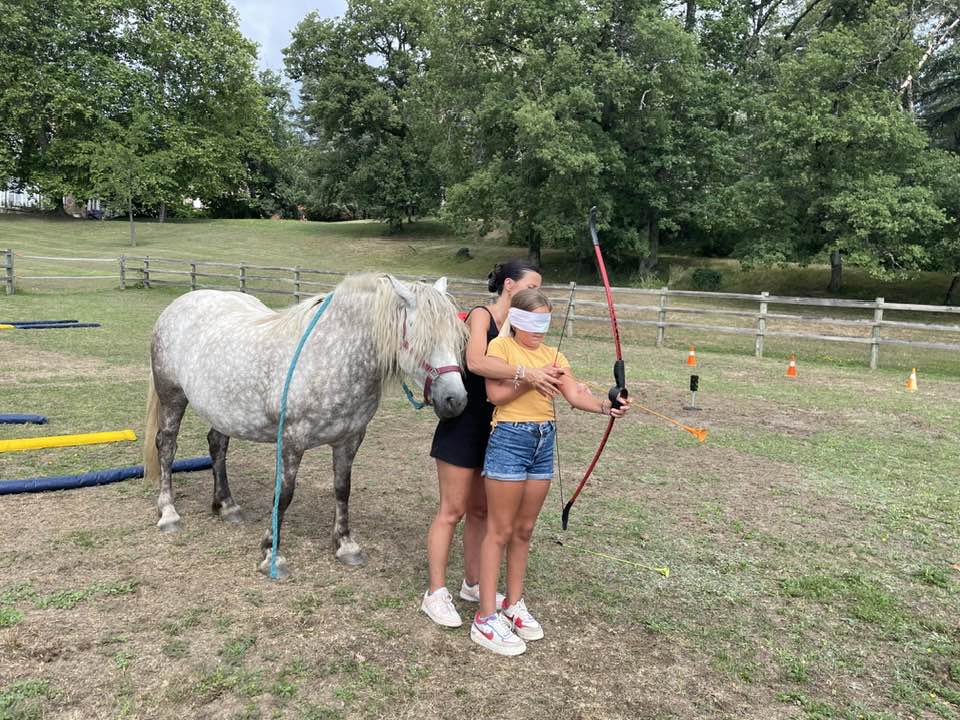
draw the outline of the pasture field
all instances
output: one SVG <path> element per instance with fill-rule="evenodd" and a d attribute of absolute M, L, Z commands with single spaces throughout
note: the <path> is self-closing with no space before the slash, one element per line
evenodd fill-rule
<path fill-rule="evenodd" d="M 535 534 L 526 598 L 548 634 L 518 659 L 500 659 L 471 644 L 466 630 L 441 631 L 416 610 L 426 582 L 425 534 L 436 505 L 436 477 L 428 452 L 434 416 L 410 409 L 397 386 L 388 388 L 354 466 L 351 524 L 370 561 L 364 568 L 341 567 L 330 548 L 333 508 L 330 454 L 324 447 L 306 454 L 285 526 L 284 547 L 293 575 L 281 584 L 256 572 L 259 542 L 270 518 L 274 458 L 272 446 L 234 442 L 227 460 L 232 489 L 248 520 L 243 525 L 225 525 L 210 514 L 212 481 L 208 472 L 174 476 L 183 533 L 165 537 L 154 528 L 156 491 L 139 480 L 81 490 L 0 497 L 0 718 L 409 718 L 430 716 L 520 718 L 954 718 L 960 717 L 960 486 L 960 380 L 946 364 L 907 394 L 899 366 L 870 372 L 861 366 L 801 359 L 799 378 L 787 381 L 781 358 L 758 359 L 698 346 L 701 411 L 687 413 L 685 347 L 662 348 L 630 340 L 624 346 L 628 383 L 636 401 L 711 431 L 706 444 L 640 411 L 617 423 L 599 467 L 578 501 L 561 546 L 559 486 L 549 497 Z M 150 327 L 175 290 L 62 289 L 0 297 L 2 319 L 71 317 L 104 323 L 91 331 L 0 331 L 0 411 L 48 414 L 50 426 L 0 426 L 1 438 L 143 427 Z M 15 479 L 139 463 L 139 443 L 0 454 L 0 479 Z M 564 494 L 570 494 L 604 431 L 601 418 L 560 408 L 559 429 Z M 609 338 L 579 332 L 562 347 L 581 377 L 606 387 L 613 353 Z M 205 453 L 205 427 L 188 409 L 177 457 Z M 357 270 L 373 262 L 356 249 L 340 253 L 332 243 L 328 265 Z M 448 579 L 452 589 L 461 577 L 460 545 L 455 542 Z M 414 259 L 402 267 L 386 256 L 384 268 L 416 272 Z M 670 566 L 668 579 L 639 566 Z M 456 600 L 464 618 L 473 608 Z"/>
<path fill-rule="evenodd" d="M 289 265 L 324 268 L 335 258 L 338 271 L 382 270 L 413 274 L 426 272 L 483 278 L 495 262 L 521 253 L 515 248 L 453 237 L 443 225 L 430 221 L 419 222 L 394 235 L 387 234 L 385 225 L 366 221 L 333 223 L 245 220 L 199 220 L 137 223 L 137 247 L 130 247 L 127 223 L 119 221 L 97 222 L 0 213 L 0 249 L 11 247 L 18 251 L 60 256 L 80 255 L 113 257 L 123 254 Z M 776 295 L 825 296 L 830 267 L 822 264 L 743 270 L 734 259 L 675 256 L 666 253 L 661 256 L 662 272 L 670 281 L 647 279 L 652 288 L 668 283 L 672 289 L 691 289 L 691 268 L 709 266 L 722 272 L 721 291 L 751 293 L 766 291 Z M 840 296 L 870 300 L 882 295 L 890 302 L 941 304 L 951 276 L 941 272 L 925 272 L 904 280 L 880 281 L 853 267 L 847 267 Z M 543 249 L 548 282 L 598 283 L 590 256 L 580 261 L 552 248 Z M 629 269 L 609 262 L 610 281 L 616 285 L 633 285 L 639 278 Z M 456 257 L 456 249 L 468 246 L 473 259 Z M 584 224 L 584 252 L 590 252 Z M 40 269 L 63 269 L 53 264 Z"/>
<path fill-rule="evenodd" d="M 300 267 L 341 271 L 376 271 L 483 279 L 495 263 L 523 253 L 488 237 L 482 242 L 459 239 L 435 221 L 420 222 L 395 235 L 387 235 L 385 226 L 374 222 L 310 223 L 291 221 L 226 220 L 138 223 L 138 246 L 130 248 L 125 223 L 66 220 L 0 214 L 0 249 L 11 248 L 24 255 L 115 258 L 121 255 Z M 663 261 L 672 289 L 693 289 L 689 279 L 694 266 L 708 264 L 720 270 L 725 278 L 720 290 L 820 297 L 830 271 L 824 266 L 739 271 L 734 260 L 668 257 Z M 871 301 L 881 295 L 889 302 L 939 304 L 949 277 L 943 273 L 925 273 L 898 283 L 881 283 L 853 269 L 845 272 L 844 297 Z M 770 336 L 766 340 L 765 355 L 784 360 L 795 351 L 802 359 L 861 368 L 868 363 L 867 345 Z M 919 364 L 922 372 L 954 376 L 957 354 L 927 349 L 920 357 L 909 347 L 884 345 L 880 353 L 881 366 L 906 372 Z M 693 344 L 712 352 L 753 354 L 754 337 L 669 328 L 666 343 L 677 348 Z M 573 278 L 582 285 L 598 284 L 592 256 L 576 258 L 555 249 L 544 249 L 545 281 L 566 284 Z M 51 262 L 17 257 L 15 265 L 18 276 L 57 275 L 93 276 L 119 273 L 116 264 Z M 869 335 L 869 327 L 770 319 L 767 330 L 858 336 Z M 872 318 L 873 311 L 771 305 L 771 312 L 864 321 Z M 886 327 L 884 338 L 960 344 L 960 332 L 932 332 Z M 752 328 L 755 320 L 719 315 L 685 315 L 674 311 L 668 321 Z M 756 303 L 671 297 L 670 306 L 759 311 Z M 886 310 L 884 319 L 957 326 L 957 316 Z M 607 262 L 613 284 L 627 286 L 641 283 L 658 289 L 665 280 L 637 277 L 611 259 Z M 603 309 L 578 306 L 578 313 L 603 317 L 602 322 L 576 322 L 577 333 L 601 338 L 610 331 Z M 653 344 L 656 331 L 651 325 L 640 326 L 623 323 L 623 335 L 637 344 Z M 59 284 L 77 289 L 99 289 L 119 286 L 119 279 L 64 281 Z M 163 268 L 187 270 L 188 266 L 152 262 L 153 280 L 187 282 L 183 275 L 163 275 Z M 57 285 L 44 281 L 19 280 L 20 291 L 55 292 Z M 618 304 L 657 305 L 655 296 L 619 296 Z M 655 319 L 655 314 L 620 309 L 621 319 Z M 579 289 L 576 298 L 603 302 L 602 294 Z M 237 287 L 237 279 L 205 278 L 203 282 Z M 128 265 L 128 283 L 136 283 L 135 261 Z M 259 283 L 292 292 L 291 284 Z M 207 271 L 235 274 L 239 271 L 214 267 Z M 470 259 L 458 257 L 457 250 L 468 247 Z M 567 293 L 554 290 L 554 297 L 563 304 Z M 273 295 L 269 302 L 280 305 L 290 301 Z"/>

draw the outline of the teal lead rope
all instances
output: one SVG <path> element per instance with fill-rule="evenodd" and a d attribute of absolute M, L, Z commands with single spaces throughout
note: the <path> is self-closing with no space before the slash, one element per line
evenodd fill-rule
<path fill-rule="evenodd" d="M 426 404 L 416 400 L 411 390 L 405 382 L 402 383 L 402 388 L 408 400 L 413 408 L 418 411 L 426 407 Z"/>
<path fill-rule="evenodd" d="M 279 527 L 279 502 L 283 473 L 282 448 L 288 390 L 293 377 L 297 362 L 307 339 L 332 301 L 333 292 L 326 295 L 313 318 L 301 337 L 292 357 L 283 388 L 281 397 L 276 446 L 276 467 L 275 494 L 272 515 L 272 543 L 270 569 L 270 578 L 277 579 L 276 560 L 278 547 Z"/>

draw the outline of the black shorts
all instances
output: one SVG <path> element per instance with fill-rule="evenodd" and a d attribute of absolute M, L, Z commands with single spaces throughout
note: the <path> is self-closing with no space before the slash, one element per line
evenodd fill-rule
<path fill-rule="evenodd" d="M 433 439 L 430 456 L 459 467 L 474 469 L 482 469 L 491 429 L 492 407 L 481 407 L 477 409 L 468 408 L 458 417 L 448 420 L 443 420 L 438 423 Z"/>

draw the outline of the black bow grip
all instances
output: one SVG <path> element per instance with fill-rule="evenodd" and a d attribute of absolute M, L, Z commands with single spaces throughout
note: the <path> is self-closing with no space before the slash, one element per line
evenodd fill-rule
<path fill-rule="evenodd" d="M 622 407 L 620 400 L 621 397 L 626 398 L 630 395 L 625 385 L 625 372 L 623 360 L 618 360 L 614 363 L 613 370 L 614 378 L 616 383 L 608 392 L 608 398 L 611 403 L 611 409 L 616 409 Z"/>

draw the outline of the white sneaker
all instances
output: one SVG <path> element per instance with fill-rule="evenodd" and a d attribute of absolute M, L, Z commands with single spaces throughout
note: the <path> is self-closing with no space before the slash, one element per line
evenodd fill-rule
<path fill-rule="evenodd" d="M 452 596 L 446 588 L 442 587 L 431 594 L 428 589 L 425 593 L 420 608 L 426 615 L 438 625 L 454 628 L 462 626 L 462 620 L 452 602 Z"/>
<path fill-rule="evenodd" d="M 473 585 L 469 585 L 464 578 L 459 593 L 460 598 L 467 601 L 477 603 L 480 601 L 479 592 L 479 582 Z M 502 606 L 505 597 L 502 593 L 498 592 L 496 594 L 496 607 L 499 608 Z"/>
<path fill-rule="evenodd" d="M 499 613 L 481 619 L 477 613 L 471 627 L 471 639 L 475 642 L 497 654 L 511 656 L 522 654 L 526 649 L 526 644 L 523 639 L 514 634 L 507 623 Z"/>
<path fill-rule="evenodd" d="M 542 627 L 539 623 L 527 609 L 523 599 L 521 599 L 512 606 L 503 610 L 504 619 L 510 624 L 512 629 L 518 636 L 524 640 L 529 641 L 542 639 L 544 635 Z"/>

